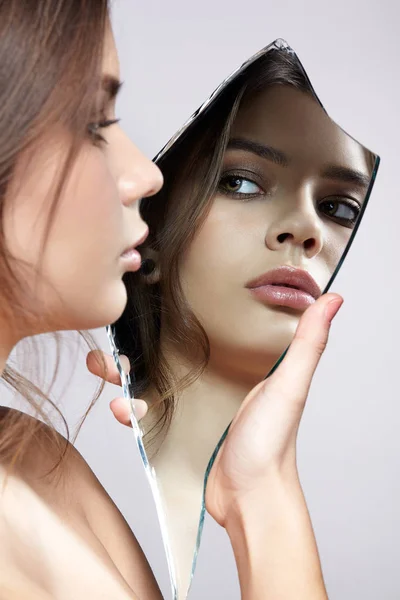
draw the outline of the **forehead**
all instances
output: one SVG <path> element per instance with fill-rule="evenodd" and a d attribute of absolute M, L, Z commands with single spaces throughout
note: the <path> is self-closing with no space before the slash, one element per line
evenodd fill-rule
<path fill-rule="evenodd" d="M 118 55 L 114 37 L 110 22 L 108 22 L 106 32 L 104 45 L 102 67 L 103 73 L 107 75 L 111 75 L 118 79 L 120 74 L 120 68 Z"/>
<path fill-rule="evenodd" d="M 369 157 L 370 153 L 332 121 L 318 103 L 311 95 L 289 86 L 276 85 L 259 92 L 245 100 L 239 110 L 232 129 L 232 137 L 241 137 L 272 146 L 286 153 L 292 163 L 319 166 L 317 165 L 338 164 L 370 174 L 371 169 Z"/>

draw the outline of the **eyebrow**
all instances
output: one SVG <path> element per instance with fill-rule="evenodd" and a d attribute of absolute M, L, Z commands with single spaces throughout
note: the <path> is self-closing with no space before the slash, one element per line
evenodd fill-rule
<path fill-rule="evenodd" d="M 233 138 L 229 140 L 227 148 L 232 149 L 244 150 L 250 152 L 281 166 L 286 167 L 289 165 L 289 160 L 286 154 L 279 150 L 268 145 L 262 144 L 243 138 Z"/>
<path fill-rule="evenodd" d="M 106 92 L 109 97 L 110 101 L 116 98 L 123 84 L 115 77 L 111 75 L 105 75 L 102 79 L 102 89 Z"/>
<path fill-rule="evenodd" d="M 243 138 L 231 138 L 228 143 L 227 149 L 235 149 L 250 152 L 264 159 L 266 159 L 282 167 L 288 167 L 290 163 L 289 157 L 282 151 L 271 146 L 263 144 Z M 323 178 L 341 181 L 342 182 L 355 184 L 364 188 L 368 188 L 371 179 L 369 175 L 351 168 L 337 165 L 330 165 L 325 168 L 321 174 Z"/>
<path fill-rule="evenodd" d="M 357 170 L 351 169 L 346 167 L 333 165 L 327 167 L 322 173 L 322 177 L 329 179 L 338 180 L 347 183 L 352 183 L 365 188 L 369 187 L 370 181 L 370 176 Z"/>

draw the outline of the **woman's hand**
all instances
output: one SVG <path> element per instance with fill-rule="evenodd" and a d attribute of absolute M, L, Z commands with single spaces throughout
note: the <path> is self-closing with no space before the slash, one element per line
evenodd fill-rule
<path fill-rule="evenodd" d="M 326 294 L 308 308 L 301 318 L 294 338 L 284 359 L 272 375 L 253 389 L 245 399 L 232 423 L 228 434 L 216 458 L 207 483 L 206 498 L 207 509 L 220 525 L 225 526 L 227 517 L 248 494 L 267 487 L 273 476 L 278 475 L 288 481 L 297 477 L 296 456 L 296 440 L 299 427 L 313 375 L 327 343 L 331 321 L 343 303 L 343 299 L 335 294 Z"/>

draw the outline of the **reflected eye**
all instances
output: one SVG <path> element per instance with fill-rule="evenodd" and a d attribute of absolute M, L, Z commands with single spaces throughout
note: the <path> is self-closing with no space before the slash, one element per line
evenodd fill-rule
<path fill-rule="evenodd" d="M 240 175 L 226 175 L 221 178 L 218 187 L 219 191 L 227 195 L 247 197 L 259 196 L 259 195 L 263 194 L 263 190 L 253 181 Z"/>
<path fill-rule="evenodd" d="M 324 200 L 319 203 L 319 209 L 327 216 L 344 226 L 350 228 L 354 227 L 354 225 L 359 215 L 361 208 L 359 203 L 352 199 L 344 197 L 337 197 L 335 198 L 331 198 Z"/>

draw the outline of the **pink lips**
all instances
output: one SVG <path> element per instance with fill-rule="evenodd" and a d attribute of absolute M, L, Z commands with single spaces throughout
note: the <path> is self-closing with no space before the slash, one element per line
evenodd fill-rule
<path fill-rule="evenodd" d="M 136 249 L 132 248 L 122 253 L 121 258 L 126 264 L 125 270 L 134 272 L 139 270 L 141 265 L 141 255 Z"/>
<path fill-rule="evenodd" d="M 321 295 L 321 291 L 318 285 L 312 277 L 307 271 L 288 266 L 284 266 L 272 270 L 249 282 L 246 286 L 257 299 L 266 304 L 281 306 L 303 311 L 317 299 Z"/>
<path fill-rule="evenodd" d="M 150 232 L 147 227 L 145 232 L 138 241 L 135 242 L 129 247 L 121 254 L 121 258 L 126 264 L 126 270 L 131 271 L 136 271 L 140 269 L 141 263 L 141 257 L 140 253 L 136 249 L 136 247 L 142 245 L 147 238 Z"/>

